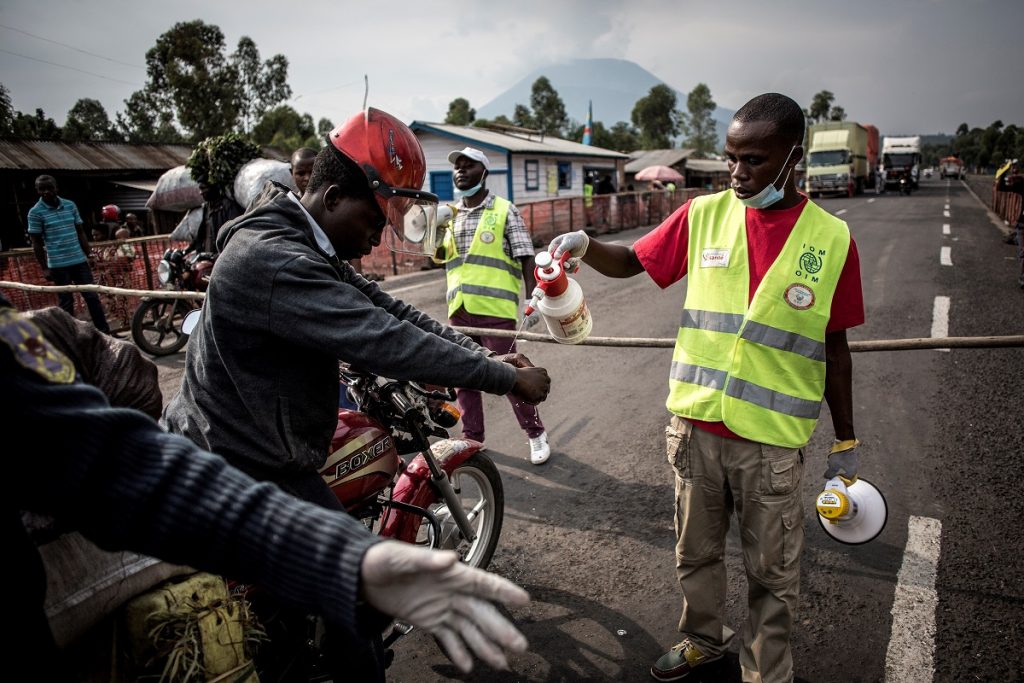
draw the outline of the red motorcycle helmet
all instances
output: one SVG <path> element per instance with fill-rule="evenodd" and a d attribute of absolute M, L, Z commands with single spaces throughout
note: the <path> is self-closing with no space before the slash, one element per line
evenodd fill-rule
<path fill-rule="evenodd" d="M 101 219 L 105 221 L 116 221 L 120 219 L 120 210 L 118 206 L 113 204 L 109 204 L 102 207 L 101 212 Z"/>
<path fill-rule="evenodd" d="M 357 164 L 364 172 L 378 205 L 399 237 L 404 238 L 406 228 L 435 222 L 438 197 L 421 189 L 426 173 L 426 162 L 421 145 L 411 129 L 392 115 L 374 108 L 369 108 L 364 112 L 354 115 L 330 133 L 328 139 L 335 148 Z"/>

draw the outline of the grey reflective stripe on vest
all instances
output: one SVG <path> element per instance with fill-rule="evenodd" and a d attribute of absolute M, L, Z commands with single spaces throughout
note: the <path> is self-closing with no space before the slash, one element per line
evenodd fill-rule
<path fill-rule="evenodd" d="M 474 285 L 463 284 L 447 292 L 447 301 L 452 301 L 458 293 L 496 298 L 513 301 L 518 303 L 519 299 L 518 293 L 508 291 L 497 288 Z"/>
<path fill-rule="evenodd" d="M 680 327 L 734 334 L 739 332 L 744 318 L 744 314 L 732 314 L 690 309 L 684 309 Z"/>
<path fill-rule="evenodd" d="M 726 395 L 766 409 L 793 417 L 811 419 L 818 419 L 820 412 L 821 400 L 813 401 L 791 396 L 733 377 L 729 381 L 728 385 L 725 390 Z"/>
<path fill-rule="evenodd" d="M 714 390 L 722 390 L 725 385 L 728 372 L 706 367 L 673 361 L 670 370 L 670 378 L 678 381 L 702 386 Z"/>
<path fill-rule="evenodd" d="M 446 265 L 448 271 L 452 270 L 464 264 L 469 264 L 485 266 L 504 270 L 516 277 L 521 279 L 522 271 L 518 265 L 514 265 L 500 259 L 492 257 L 473 254 L 464 257 L 457 257 L 451 260 Z"/>
<path fill-rule="evenodd" d="M 741 338 L 765 346 L 794 353 L 816 361 L 825 362 L 825 345 L 808 337 L 749 320 L 740 334 Z"/>

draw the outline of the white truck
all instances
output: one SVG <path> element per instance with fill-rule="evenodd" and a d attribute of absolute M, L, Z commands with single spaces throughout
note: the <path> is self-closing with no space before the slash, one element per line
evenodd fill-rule
<path fill-rule="evenodd" d="M 920 136 L 914 136 L 896 137 L 888 136 L 883 139 L 882 159 L 885 172 L 885 180 L 886 188 L 898 188 L 900 179 L 904 177 L 908 178 L 913 188 L 917 190 L 919 177 L 919 168 L 921 160 L 921 147 Z"/>

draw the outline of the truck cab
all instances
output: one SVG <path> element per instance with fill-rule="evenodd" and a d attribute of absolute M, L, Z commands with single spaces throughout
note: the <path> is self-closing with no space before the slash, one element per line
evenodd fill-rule
<path fill-rule="evenodd" d="M 908 137 L 886 137 L 883 143 L 882 157 L 886 180 L 886 188 L 897 188 L 901 179 L 906 176 L 914 189 L 918 188 L 921 157 L 919 136 L 910 136 Z"/>
<path fill-rule="evenodd" d="M 809 145 L 807 159 L 807 175 L 806 190 L 812 198 L 828 194 L 842 194 L 850 197 L 863 192 L 864 188 L 873 186 L 872 170 L 877 153 L 877 129 L 873 126 L 846 121 L 815 123 L 808 130 Z"/>
<path fill-rule="evenodd" d="M 954 156 L 950 156 L 943 158 L 940 162 L 940 178 L 944 179 L 947 178 L 962 179 L 964 175 L 963 162 L 958 158 Z"/>

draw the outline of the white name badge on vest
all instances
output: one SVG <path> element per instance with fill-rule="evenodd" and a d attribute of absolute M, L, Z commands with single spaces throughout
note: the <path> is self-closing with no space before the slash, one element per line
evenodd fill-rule
<path fill-rule="evenodd" d="M 706 248 L 702 250 L 700 268 L 727 268 L 729 265 L 731 249 L 722 248 Z"/>

